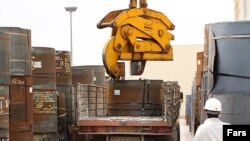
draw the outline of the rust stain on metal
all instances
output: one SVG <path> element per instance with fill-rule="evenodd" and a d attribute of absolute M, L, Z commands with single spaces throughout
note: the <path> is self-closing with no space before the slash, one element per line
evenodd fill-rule
<path fill-rule="evenodd" d="M 42 47 L 32 47 L 32 71 L 33 75 L 55 75 L 56 71 L 55 64 L 56 64 L 55 57 L 55 50 L 54 48 Z"/>
<path fill-rule="evenodd" d="M 27 131 L 29 132 L 10 132 L 10 141 L 32 141 L 33 134 L 32 131 Z"/>
<path fill-rule="evenodd" d="M 71 73 L 71 66 L 70 57 L 71 59 L 70 55 L 70 52 L 68 51 L 56 51 L 56 70 L 57 74 L 62 75 L 67 75 Z"/>
<path fill-rule="evenodd" d="M 27 131 L 31 130 L 31 126 L 33 122 L 33 118 L 32 95 L 31 87 L 32 85 L 32 77 L 14 76 L 12 78 L 11 76 L 10 95 L 10 131 Z"/>
<path fill-rule="evenodd" d="M 70 56 L 70 52 L 66 51 L 56 51 L 56 85 L 72 85 L 71 74 L 71 67 Z"/>

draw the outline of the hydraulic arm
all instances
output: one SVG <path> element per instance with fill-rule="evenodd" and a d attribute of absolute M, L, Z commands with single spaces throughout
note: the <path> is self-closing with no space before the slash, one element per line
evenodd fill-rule
<path fill-rule="evenodd" d="M 170 40 L 174 40 L 174 36 L 168 31 L 174 29 L 175 27 L 173 24 L 164 14 L 147 8 L 147 4 L 146 0 L 140 0 L 140 5 L 137 9 L 137 0 L 130 0 L 129 9 L 120 10 L 111 12 L 106 15 L 97 25 L 98 28 L 112 27 L 111 38 L 107 42 L 104 48 L 103 53 L 103 62 L 107 73 L 114 79 L 122 79 L 125 75 L 125 63 L 119 61 L 126 60 L 131 61 L 130 63 L 131 67 L 130 72 L 133 75 L 141 75 L 143 72 L 147 61 L 169 61 L 173 60 L 173 50 L 170 44 Z"/>

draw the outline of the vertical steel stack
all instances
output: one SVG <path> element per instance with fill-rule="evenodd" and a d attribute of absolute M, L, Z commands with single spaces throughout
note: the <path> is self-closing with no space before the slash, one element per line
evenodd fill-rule
<path fill-rule="evenodd" d="M 208 83 L 207 79 L 208 81 L 208 52 L 209 36 L 208 34 L 209 30 L 208 32 L 209 26 L 207 25 L 205 25 L 204 34 L 205 35 L 204 38 L 204 43 L 203 60 L 203 69 L 201 85 L 201 97 L 200 104 L 201 102 L 200 110 L 201 108 L 200 119 L 200 123 L 203 123 L 204 122 L 206 117 L 205 118 L 205 113 L 203 108 L 204 108 L 205 103 L 208 97 L 208 91 L 207 89 Z"/>
<path fill-rule="evenodd" d="M 70 52 L 66 51 L 56 51 L 56 88 L 59 93 L 58 110 L 58 126 L 59 140 L 65 141 L 68 140 L 70 141 L 71 139 L 69 130 L 68 130 L 73 123 L 72 116 L 72 97 L 71 88 L 72 84 L 71 77 L 71 71 Z"/>
<path fill-rule="evenodd" d="M 198 126 L 201 122 L 200 120 L 201 114 L 201 94 L 202 96 L 201 89 L 202 78 L 203 72 L 203 59 L 204 57 L 203 52 L 198 52 L 197 55 L 197 64 L 196 79 L 196 87 L 197 91 L 196 89 L 197 94 L 195 98 L 195 114 L 196 122 L 198 122 Z"/>
<path fill-rule="evenodd" d="M 191 103 L 191 121 L 190 125 L 193 136 L 194 135 L 199 124 L 198 125 L 198 121 L 196 115 L 197 109 L 196 111 L 197 103 L 197 92 L 196 81 L 195 83 L 196 78 L 195 77 L 193 83 L 192 88 Z"/>
<path fill-rule="evenodd" d="M 53 48 L 41 47 L 33 47 L 32 50 L 32 56 L 33 66 L 32 70 L 33 74 L 33 83 L 34 81 L 33 88 L 33 107 L 34 111 L 33 113 L 34 119 L 33 130 L 34 134 L 33 139 L 35 141 L 48 140 L 53 141 L 57 141 L 57 105 L 56 82 L 56 68 L 55 53 L 55 49 Z"/>
<path fill-rule="evenodd" d="M 10 141 L 15 141 L 17 140 L 21 141 L 32 140 L 32 118 L 33 120 L 32 113 L 32 81 L 31 74 L 32 76 L 31 65 L 31 31 L 27 29 L 24 29 L 16 27 L 1 27 L 0 30 L 2 32 L 7 32 L 10 36 L 11 41 L 10 52 L 10 70 L 9 68 L 10 76 L 10 96 L 9 94 L 10 102 Z"/>
<path fill-rule="evenodd" d="M 190 119 L 191 113 L 191 95 L 186 95 L 186 101 L 185 102 L 186 106 L 185 113 L 185 117 L 186 125 L 190 125 L 190 121 L 189 123 Z"/>
<path fill-rule="evenodd" d="M 192 87 L 192 114 L 191 123 L 192 133 L 194 134 L 197 128 L 202 121 L 201 122 L 201 118 L 203 113 L 203 108 L 202 104 L 205 93 L 204 95 L 203 76 L 204 72 L 204 52 L 198 52 L 196 57 L 196 69 L 195 82 Z"/>
<path fill-rule="evenodd" d="M 9 61 L 10 39 L 10 35 L 7 33 L 0 32 L 0 140 L 7 140 L 9 137 L 9 103 L 10 105 L 9 96 L 9 86 L 10 82 L 9 65 Z"/>
<path fill-rule="evenodd" d="M 249 99 L 250 101 L 250 47 L 250 21 L 242 21 L 240 22 L 224 22 L 220 23 L 208 24 L 208 64 L 208 91 L 210 95 L 219 99 L 222 103 L 222 112 L 220 117 L 223 121 L 228 122 L 232 124 L 250 124 L 249 115 L 250 117 L 250 111 L 248 107 L 250 106 Z"/>

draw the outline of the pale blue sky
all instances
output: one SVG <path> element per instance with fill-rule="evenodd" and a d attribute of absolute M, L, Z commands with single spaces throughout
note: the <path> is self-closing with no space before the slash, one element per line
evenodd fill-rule
<path fill-rule="evenodd" d="M 102 65 L 102 50 L 105 43 L 109 38 L 111 30 L 110 28 L 100 30 L 96 28 L 96 24 L 110 11 L 128 8 L 129 0 L 0 0 L 0 26 L 14 26 L 31 29 L 32 33 L 32 45 L 37 46 L 52 47 L 58 50 L 70 50 L 69 29 L 69 13 L 66 12 L 64 8 L 66 6 L 73 5 L 78 7 L 77 11 L 73 14 L 73 53 L 74 65 Z M 223 21 L 232 21 L 234 16 L 233 5 L 233 0 L 148 0 L 148 8 L 156 10 L 161 12 L 168 16 L 171 21 L 175 24 L 176 28 L 172 33 L 175 35 L 175 39 L 171 44 L 202 44 L 204 36 L 204 24 Z"/>

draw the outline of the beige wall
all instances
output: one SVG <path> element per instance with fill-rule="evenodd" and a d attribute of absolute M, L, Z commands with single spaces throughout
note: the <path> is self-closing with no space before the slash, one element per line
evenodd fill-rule
<path fill-rule="evenodd" d="M 234 0 L 234 16 L 236 21 L 246 20 L 250 20 L 250 0 Z"/>
<path fill-rule="evenodd" d="M 191 94 L 191 89 L 195 74 L 196 68 L 196 53 L 202 51 L 204 46 L 200 45 L 175 45 L 173 46 L 174 50 L 174 61 L 151 62 L 147 62 L 144 74 L 138 77 L 131 76 L 127 74 L 126 75 L 126 79 L 137 79 L 141 78 L 150 79 L 160 79 L 166 81 L 178 81 L 179 84 L 181 88 L 181 90 L 184 94 L 184 101 L 182 104 L 180 115 L 183 116 L 185 115 L 185 95 L 190 94 Z M 129 72 L 129 65 L 127 65 L 126 68 L 126 72 Z"/>

